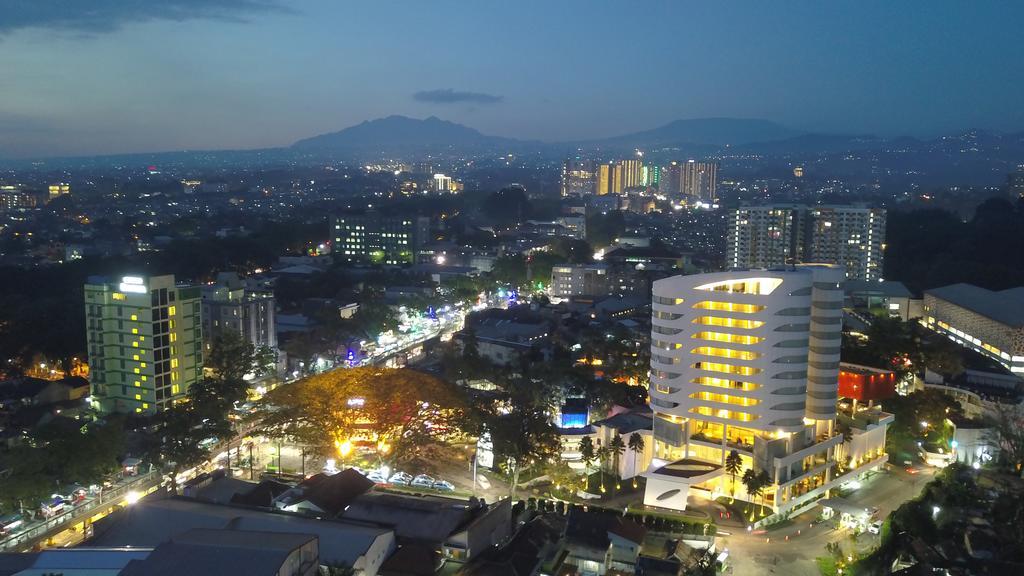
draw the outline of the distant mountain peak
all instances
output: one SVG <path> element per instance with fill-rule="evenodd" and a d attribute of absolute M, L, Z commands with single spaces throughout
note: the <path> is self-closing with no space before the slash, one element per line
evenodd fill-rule
<path fill-rule="evenodd" d="M 472 128 L 433 116 L 422 119 L 413 118 L 401 115 L 392 115 L 385 117 L 366 121 L 339 131 L 320 135 L 298 141 L 292 147 L 297 149 L 315 151 L 345 150 L 374 148 L 383 149 L 418 147 L 482 147 L 512 143 L 516 142 L 511 139 L 485 135 Z"/>

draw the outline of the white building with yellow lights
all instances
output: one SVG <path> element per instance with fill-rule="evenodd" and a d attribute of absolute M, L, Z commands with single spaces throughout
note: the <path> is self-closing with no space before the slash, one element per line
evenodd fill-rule
<path fill-rule="evenodd" d="M 689 496 L 713 498 L 734 493 L 738 499 L 749 499 L 740 478 L 746 469 L 766 473 L 771 483 L 763 489 L 766 504 L 783 515 L 816 499 L 836 483 L 838 471 L 857 474 L 884 463 L 884 433 L 880 435 L 882 445 L 870 447 L 852 470 L 836 466 L 843 439 L 836 422 L 842 317 L 844 269 L 836 266 L 810 265 L 774 270 L 752 270 L 670 277 L 653 283 L 651 405 L 653 409 L 653 459 L 647 471 L 645 505 L 684 510 Z M 735 449 L 743 464 L 735 479 L 725 469 L 726 456 Z"/>
<path fill-rule="evenodd" d="M 151 413 L 171 406 L 173 402 L 184 398 L 188 389 L 202 374 L 203 355 L 200 288 L 196 287 L 178 287 L 172 275 L 148 277 L 126 276 L 119 279 L 91 277 L 84 288 L 88 354 L 91 371 L 92 403 L 103 413 Z"/>

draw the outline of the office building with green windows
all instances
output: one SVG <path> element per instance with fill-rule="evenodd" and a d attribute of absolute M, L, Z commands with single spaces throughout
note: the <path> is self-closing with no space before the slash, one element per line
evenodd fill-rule
<path fill-rule="evenodd" d="M 333 242 L 332 253 L 335 258 L 345 262 L 364 262 L 378 264 L 415 264 L 417 250 L 428 240 L 430 221 L 429 217 L 400 214 L 387 214 L 374 210 L 348 211 L 333 218 L 332 233 Z"/>
<path fill-rule="evenodd" d="M 90 277 L 84 289 L 92 405 L 102 413 L 154 413 L 184 399 L 189 387 L 201 377 L 203 361 L 200 287 L 177 286 L 173 275 L 151 277 L 127 276 L 117 279 Z"/>

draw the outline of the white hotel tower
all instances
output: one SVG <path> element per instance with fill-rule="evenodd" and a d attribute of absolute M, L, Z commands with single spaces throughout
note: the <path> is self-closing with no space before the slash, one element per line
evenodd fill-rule
<path fill-rule="evenodd" d="M 654 411 L 654 455 L 646 476 L 645 505 L 684 510 L 689 494 L 712 498 L 735 491 L 736 498 L 749 499 L 739 478 L 747 468 L 766 473 L 772 482 L 764 488 L 765 503 L 782 514 L 810 501 L 835 484 L 837 458 L 843 457 L 843 436 L 837 428 L 837 400 L 842 318 L 844 268 L 836 266 L 808 265 L 775 270 L 752 270 L 670 277 L 653 283 L 651 405 Z M 874 447 L 869 456 L 856 459 L 854 472 L 862 472 L 861 461 L 872 468 L 885 461 L 880 447 Z M 741 456 L 742 467 L 735 480 L 725 470 L 725 458 L 733 449 Z"/>

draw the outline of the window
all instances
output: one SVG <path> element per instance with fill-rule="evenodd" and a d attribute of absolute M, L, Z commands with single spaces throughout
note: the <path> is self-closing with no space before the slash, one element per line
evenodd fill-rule
<path fill-rule="evenodd" d="M 752 329 L 761 327 L 764 323 L 763 321 L 749 320 L 744 320 L 707 316 L 702 316 L 695 319 L 693 323 L 704 325 L 718 326 L 731 328 Z"/>
<path fill-rule="evenodd" d="M 696 354 L 736 359 L 745 360 L 755 360 L 759 358 L 760 354 L 756 352 L 723 348 L 702 346 L 691 350 L 691 354 Z"/>
<path fill-rule="evenodd" d="M 750 314 L 756 313 L 764 310 L 766 306 L 760 305 L 746 304 L 712 301 L 702 301 L 693 306 L 694 309 L 712 310 L 719 311 L 734 312 Z"/>

